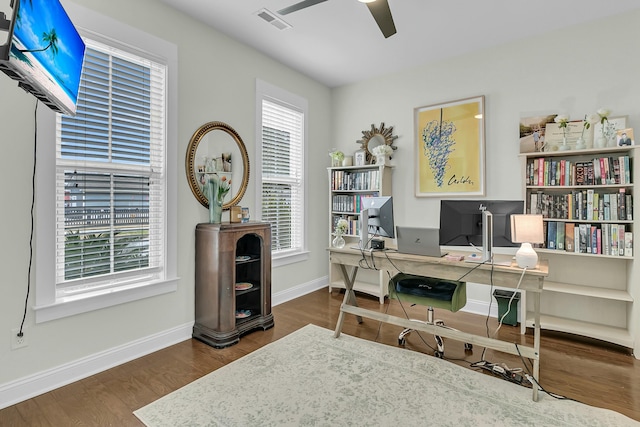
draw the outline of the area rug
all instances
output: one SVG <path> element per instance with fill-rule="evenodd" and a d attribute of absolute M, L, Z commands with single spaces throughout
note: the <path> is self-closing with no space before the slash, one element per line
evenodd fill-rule
<path fill-rule="evenodd" d="M 311 324 L 253 352 L 134 412 L 137 417 L 149 427 L 174 426 L 426 426 L 636 426 L 640 424 L 616 412 L 593 407 L 567 400 L 558 400 L 541 392 L 539 402 L 532 401 L 532 390 L 454 364 L 428 355 L 364 340 L 343 334 L 336 339 L 331 331 Z"/>

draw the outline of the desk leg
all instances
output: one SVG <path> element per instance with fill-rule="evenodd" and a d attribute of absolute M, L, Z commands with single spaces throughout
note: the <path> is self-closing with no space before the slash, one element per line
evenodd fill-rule
<path fill-rule="evenodd" d="M 343 277 L 346 289 L 345 290 L 345 294 L 342 305 L 352 305 L 357 307 L 357 303 L 355 293 L 353 290 L 353 286 L 357 273 L 359 267 L 355 266 L 350 277 L 348 273 L 346 267 L 342 264 L 340 264 L 340 268 L 342 272 Z M 340 335 L 344 320 L 344 313 L 341 308 L 335 331 L 334 337 L 339 337 Z M 358 323 L 362 323 L 362 316 L 356 316 Z"/>
<path fill-rule="evenodd" d="M 534 297 L 534 350 L 538 357 L 534 359 L 533 366 L 533 376 L 535 380 L 539 382 L 540 361 L 540 337 L 541 333 L 540 316 L 540 308 L 541 292 L 535 292 Z M 532 384 L 533 392 L 533 400 L 538 401 L 538 384 Z"/>

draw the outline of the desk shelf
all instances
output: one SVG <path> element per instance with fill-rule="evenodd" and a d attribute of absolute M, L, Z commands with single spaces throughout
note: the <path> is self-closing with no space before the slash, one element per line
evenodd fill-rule
<path fill-rule="evenodd" d="M 388 294 L 387 288 L 381 290 L 380 284 L 356 280 L 353 287 L 353 291 L 365 293 L 380 298 L 381 304 L 384 303 L 384 299 Z M 344 281 L 340 280 L 334 280 L 329 285 L 330 289 L 346 289 Z"/>

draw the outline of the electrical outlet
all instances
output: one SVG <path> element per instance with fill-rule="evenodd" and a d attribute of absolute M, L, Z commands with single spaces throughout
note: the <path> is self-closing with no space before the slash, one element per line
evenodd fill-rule
<path fill-rule="evenodd" d="M 22 336 L 18 336 L 20 329 L 16 328 L 11 330 L 11 349 L 14 350 L 28 346 L 27 336 L 26 332 L 26 328 L 22 328 Z"/>

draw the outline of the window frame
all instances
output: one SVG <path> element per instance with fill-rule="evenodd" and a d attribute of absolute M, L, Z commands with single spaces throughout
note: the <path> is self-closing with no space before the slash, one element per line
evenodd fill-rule
<path fill-rule="evenodd" d="M 71 5 L 66 11 L 72 16 L 81 35 L 106 45 L 167 65 L 165 124 L 165 226 L 163 274 L 159 279 L 142 283 L 128 284 L 80 294 L 72 297 L 60 298 L 56 296 L 55 269 L 56 265 L 55 248 L 56 218 L 49 213 L 55 212 L 56 185 L 55 181 L 56 165 L 56 113 L 43 106 L 39 106 L 36 119 L 37 125 L 36 215 L 35 220 L 36 234 L 35 257 L 35 322 L 39 323 L 87 312 L 149 297 L 176 291 L 178 283 L 177 270 L 177 160 L 177 76 L 178 54 L 176 45 L 91 11 Z"/>
<path fill-rule="evenodd" d="M 308 101 L 302 97 L 259 79 L 256 79 L 256 147 L 255 151 L 256 165 L 256 199 L 255 203 L 256 209 L 256 215 L 262 221 L 262 166 L 263 162 L 262 155 L 262 104 L 264 99 L 300 111 L 304 117 L 302 134 L 303 142 L 301 161 L 302 173 L 302 184 L 303 197 L 301 210 L 303 219 L 300 232 L 301 244 L 300 249 L 281 251 L 272 251 L 272 265 L 276 267 L 304 261 L 309 259 L 308 240 L 308 225 L 306 220 L 308 208 L 308 192 L 306 175 L 308 168 L 307 151 L 306 147 L 308 139 Z"/>

